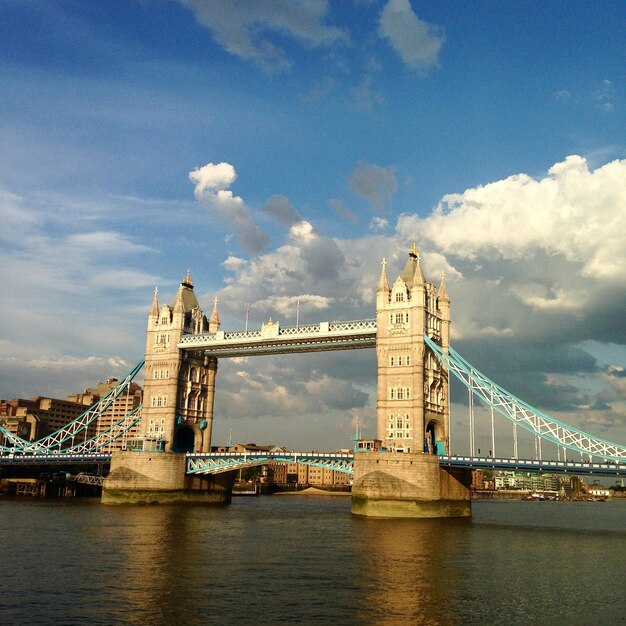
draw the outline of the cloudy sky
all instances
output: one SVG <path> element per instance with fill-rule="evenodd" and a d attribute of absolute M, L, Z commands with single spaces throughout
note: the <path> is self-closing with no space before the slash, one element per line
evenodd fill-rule
<path fill-rule="evenodd" d="M 548 2 L 441 2 L 398 0 L 132 0 L 100 2 L 6 0 L 0 4 L 0 258 L 2 331 L 0 335 L 0 398 L 67 395 L 129 370 L 143 355 L 146 319 L 155 285 L 169 302 L 188 267 L 206 312 L 217 295 L 223 329 L 243 329 L 247 304 L 251 328 L 271 317 L 286 325 L 295 323 L 298 300 L 300 322 L 374 317 L 374 292 L 383 256 L 392 280 L 400 270 L 413 238 L 421 250 L 426 278 L 436 280 L 444 269 L 451 298 L 454 348 L 495 381 L 552 416 L 609 440 L 626 443 L 626 153 L 624 3 Z M 375 359 L 372 350 L 220 362 L 214 439 L 271 442 L 307 449 L 348 447 L 357 416 L 366 434 L 374 433 Z M 459 453 L 467 448 L 465 393 L 454 383 L 453 444 Z M 504 453 L 512 427 L 498 420 L 498 447 Z"/>

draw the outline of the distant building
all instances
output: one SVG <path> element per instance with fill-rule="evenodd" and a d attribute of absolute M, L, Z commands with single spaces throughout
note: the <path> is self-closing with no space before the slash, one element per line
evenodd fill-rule
<path fill-rule="evenodd" d="M 590 496 L 600 498 L 607 498 L 611 496 L 611 492 L 608 488 L 601 485 L 598 481 L 594 481 L 594 483 L 586 486 L 587 488 L 587 492 Z"/>
<path fill-rule="evenodd" d="M 328 487 L 349 485 L 351 482 L 351 476 L 345 473 L 325 468 L 321 468 L 308 466 L 303 466 L 308 468 L 308 476 L 307 481 L 309 485 L 321 487 Z"/>
<path fill-rule="evenodd" d="M 34 441 L 42 438 L 58 430 L 78 417 L 87 410 L 88 406 L 80 402 L 38 396 L 27 399 L 0 400 L 0 418 L 9 432 L 27 441 Z M 65 446 L 72 445 L 69 441 Z"/>
<path fill-rule="evenodd" d="M 142 404 L 142 388 L 135 383 L 131 383 L 128 387 L 99 417 L 90 430 L 92 436 L 97 436 L 104 433 L 130 413 Z M 68 400 L 91 406 L 103 398 L 118 385 L 119 379 L 109 377 L 105 383 L 100 383 L 94 388 L 88 388 L 84 392 L 68 396 Z M 135 437 L 140 433 L 140 428 L 137 424 L 117 439 L 106 446 L 103 451 L 109 452 L 122 449 L 126 438 Z"/>
<path fill-rule="evenodd" d="M 570 477 L 566 475 L 561 475 L 545 473 L 524 472 L 516 471 L 502 471 L 494 477 L 495 490 L 513 490 L 536 491 L 548 491 L 552 492 L 567 491 L 571 489 Z"/>
<path fill-rule="evenodd" d="M 486 473 L 481 469 L 477 469 L 472 472 L 472 483 L 471 488 L 474 490 L 495 490 L 495 482 L 493 477 L 490 472 Z"/>

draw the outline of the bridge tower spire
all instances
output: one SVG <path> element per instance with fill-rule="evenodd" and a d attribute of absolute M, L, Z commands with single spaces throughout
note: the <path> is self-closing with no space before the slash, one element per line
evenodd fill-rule
<path fill-rule="evenodd" d="M 144 394 L 142 413 L 142 431 L 144 436 L 165 438 L 167 451 L 210 451 L 217 358 L 204 358 L 203 352 L 181 351 L 177 346 L 183 334 L 208 332 L 210 325 L 219 328 L 219 319 L 215 305 L 210 323 L 203 313 L 193 290 L 193 283 L 188 269 L 181 282 L 173 302 L 159 307 L 156 289 L 148 319 L 146 350 Z"/>

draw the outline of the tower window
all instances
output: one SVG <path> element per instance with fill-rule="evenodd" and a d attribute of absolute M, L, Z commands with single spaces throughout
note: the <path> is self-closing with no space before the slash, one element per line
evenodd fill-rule
<path fill-rule="evenodd" d="M 398 386 L 389 388 L 389 400 L 399 400 L 410 399 L 410 387 Z"/>

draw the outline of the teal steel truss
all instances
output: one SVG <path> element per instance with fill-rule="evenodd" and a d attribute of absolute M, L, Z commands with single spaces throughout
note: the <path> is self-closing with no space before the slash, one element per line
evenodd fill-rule
<path fill-rule="evenodd" d="M 295 463 L 337 471 L 349 474 L 353 472 L 354 455 L 350 453 L 289 452 L 229 452 L 225 453 L 187 453 L 187 474 L 214 474 L 273 463 Z"/>
<path fill-rule="evenodd" d="M 626 461 L 626 446 L 604 440 L 566 424 L 536 409 L 496 384 L 475 368 L 452 348 L 447 353 L 426 334 L 424 340 L 426 344 L 448 369 L 476 396 L 515 424 L 544 440 L 567 449 L 608 460 L 619 461 Z"/>

